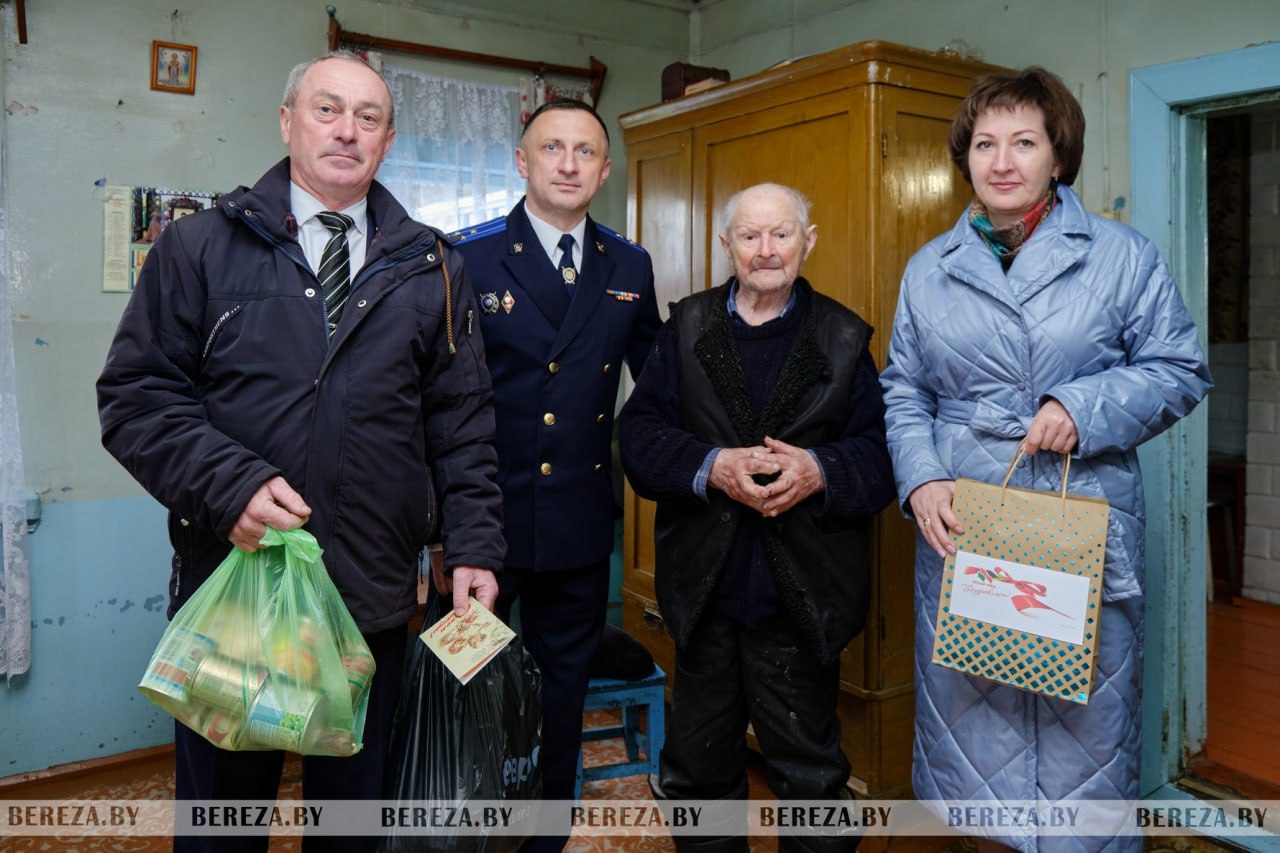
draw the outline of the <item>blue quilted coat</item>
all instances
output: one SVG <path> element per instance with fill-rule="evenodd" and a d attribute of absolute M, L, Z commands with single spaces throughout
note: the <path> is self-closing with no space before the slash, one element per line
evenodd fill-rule
<path fill-rule="evenodd" d="M 901 504 L 908 514 L 910 492 L 928 481 L 963 477 L 999 483 L 1038 409 L 1050 397 L 1061 402 L 1076 423 L 1080 441 L 1070 468 L 1070 492 L 1106 498 L 1110 504 L 1100 645 L 1093 691 L 1088 706 L 1052 699 L 956 672 L 930 663 L 943 561 L 918 537 L 915 573 L 916 730 L 913 773 L 914 794 L 922 800 L 1002 800 L 1135 799 L 1138 795 L 1144 580 L 1144 501 L 1136 447 L 1187 414 L 1213 385 L 1194 326 L 1165 265 L 1149 240 L 1122 224 L 1087 213 L 1075 192 L 1059 186 L 1057 206 L 1023 247 L 1007 275 L 963 214 L 954 229 L 930 242 L 911 259 L 904 275 L 883 382 L 889 442 Z M 1141 837 L 1039 838 L 1034 827 L 986 831 L 1019 850 L 1140 850 Z M 1010 485 L 1053 491 L 1059 486 L 1060 456 L 1041 452 L 1015 470 Z"/>

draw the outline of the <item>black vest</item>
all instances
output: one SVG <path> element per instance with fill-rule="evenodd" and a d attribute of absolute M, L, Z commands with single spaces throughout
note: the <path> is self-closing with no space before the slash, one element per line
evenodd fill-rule
<path fill-rule="evenodd" d="M 688 297 L 672 307 L 671 320 L 677 327 L 681 427 L 699 438 L 723 448 L 759 445 L 767 435 L 804 449 L 836 440 L 844 428 L 857 365 L 870 340 L 871 328 L 852 312 L 830 298 L 814 292 L 802 277 L 794 285 L 807 291 L 810 308 L 759 420 L 753 414 L 727 311 L 728 284 Z M 820 515 L 825 495 L 817 493 L 777 518 L 765 520 L 762 543 L 783 607 L 810 641 L 812 651 L 824 661 L 832 661 L 865 624 L 869 584 L 867 548 L 869 522 L 827 521 Z M 659 501 L 655 523 L 656 557 L 655 584 L 660 607 L 678 647 L 685 648 L 722 572 L 745 507 L 715 489 L 707 489 L 708 500 Z"/>

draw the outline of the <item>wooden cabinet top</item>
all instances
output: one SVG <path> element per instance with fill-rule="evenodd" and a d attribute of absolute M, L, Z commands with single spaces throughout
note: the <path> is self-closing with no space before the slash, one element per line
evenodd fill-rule
<path fill-rule="evenodd" d="M 1006 69 L 942 52 L 934 52 L 883 41 L 867 41 L 780 63 L 768 69 L 712 89 L 623 114 L 618 118 L 628 142 L 660 135 L 827 92 L 870 84 L 879 84 L 930 91 L 960 97 L 967 94 L 976 76 Z"/>

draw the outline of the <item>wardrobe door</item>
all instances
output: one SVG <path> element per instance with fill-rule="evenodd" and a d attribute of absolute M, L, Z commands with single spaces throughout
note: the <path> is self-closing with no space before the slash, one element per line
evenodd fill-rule
<path fill-rule="evenodd" d="M 658 306 L 664 320 L 669 312 L 668 305 L 691 293 L 691 255 L 693 248 L 691 217 L 691 130 L 628 143 L 628 235 L 647 249 L 653 263 Z M 674 672 L 674 648 L 657 608 L 654 587 L 654 503 L 639 497 L 629 487 L 625 489 L 622 567 L 623 628 L 644 643 L 667 674 Z M 624 388 L 628 393 L 632 385 L 629 373 L 624 375 Z"/>
<path fill-rule="evenodd" d="M 743 188 L 763 182 L 777 182 L 799 189 L 813 202 L 809 222 L 818 224 L 818 241 L 802 272 L 817 289 L 845 302 L 849 291 L 849 210 L 853 161 L 851 136 L 865 132 L 865 124 L 851 111 L 848 90 L 844 90 L 751 113 L 696 128 L 693 137 L 693 232 L 695 236 L 692 275 L 695 288 L 718 285 L 728 278 L 732 270 L 718 237 L 724 226 L 723 207 L 731 196 Z"/>

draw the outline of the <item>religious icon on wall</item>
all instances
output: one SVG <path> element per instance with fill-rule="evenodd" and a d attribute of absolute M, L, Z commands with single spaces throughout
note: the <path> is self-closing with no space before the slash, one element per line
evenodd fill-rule
<path fill-rule="evenodd" d="M 195 90 L 197 46 L 166 42 L 157 40 L 152 42 L 151 81 L 151 89 L 161 91 L 192 95 Z"/>

